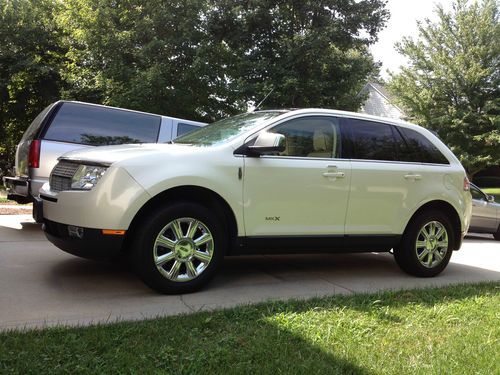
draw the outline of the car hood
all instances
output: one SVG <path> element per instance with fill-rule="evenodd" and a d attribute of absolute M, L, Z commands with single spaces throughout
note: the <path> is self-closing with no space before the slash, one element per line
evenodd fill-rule
<path fill-rule="evenodd" d="M 104 146 L 86 148 L 72 151 L 63 155 L 60 159 L 96 162 L 106 164 L 111 164 L 122 161 L 135 158 L 155 155 L 160 154 L 164 155 L 173 154 L 177 155 L 190 154 L 202 151 L 203 147 L 194 147 L 189 145 L 169 144 L 128 144 L 124 145 Z"/>

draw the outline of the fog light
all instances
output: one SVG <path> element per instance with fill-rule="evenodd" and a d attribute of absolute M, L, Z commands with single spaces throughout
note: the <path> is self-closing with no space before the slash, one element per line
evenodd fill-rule
<path fill-rule="evenodd" d="M 68 225 L 68 233 L 70 237 L 75 237 L 81 239 L 83 238 L 84 232 L 84 228 L 79 227 L 70 225 Z"/>

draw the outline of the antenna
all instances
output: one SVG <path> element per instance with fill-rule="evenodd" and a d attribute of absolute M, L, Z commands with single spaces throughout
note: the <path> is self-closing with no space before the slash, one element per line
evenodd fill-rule
<path fill-rule="evenodd" d="M 272 88 L 269 92 L 258 104 L 254 109 L 253 111 L 259 110 L 258 109 L 261 105 L 268 97 L 274 90 L 274 88 Z"/>

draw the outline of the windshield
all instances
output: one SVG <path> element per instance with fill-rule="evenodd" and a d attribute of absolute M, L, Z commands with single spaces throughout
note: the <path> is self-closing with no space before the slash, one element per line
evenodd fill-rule
<path fill-rule="evenodd" d="M 276 111 L 272 112 L 255 112 L 242 114 L 221 120 L 179 137 L 175 139 L 173 143 L 192 144 L 194 145 L 209 146 L 215 145 L 229 140 L 251 129 L 260 125 L 265 121 L 278 116 L 284 112 Z"/>

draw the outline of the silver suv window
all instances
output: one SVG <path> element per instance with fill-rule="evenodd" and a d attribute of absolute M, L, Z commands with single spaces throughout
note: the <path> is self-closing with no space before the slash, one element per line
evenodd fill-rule
<path fill-rule="evenodd" d="M 160 116 L 151 115 L 135 112 L 103 107 L 74 103 L 63 103 L 46 132 L 43 138 L 49 140 L 66 142 L 97 146 L 100 145 L 109 145 L 129 143 L 153 143 L 157 141 L 161 120 Z"/>

